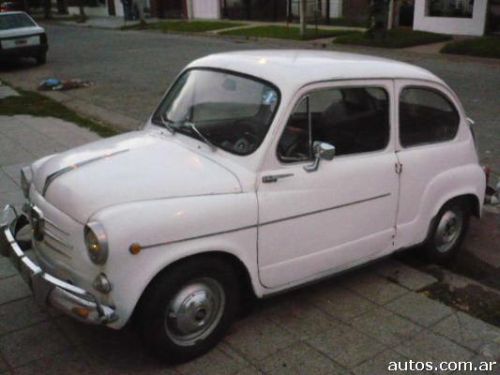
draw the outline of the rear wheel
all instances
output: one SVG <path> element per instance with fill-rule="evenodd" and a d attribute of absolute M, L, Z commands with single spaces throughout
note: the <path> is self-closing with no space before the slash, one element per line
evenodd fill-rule
<path fill-rule="evenodd" d="M 239 299 L 239 288 L 234 270 L 226 262 L 206 257 L 189 260 L 166 270 L 148 289 L 141 303 L 139 317 L 139 322 L 144 340 L 156 355 L 170 363 L 178 363 L 187 361 L 203 354 L 215 346 L 221 339 L 234 318 Z"/>
<path fill-rule="evenodd" d="M 460 249 L 468 228 L 470 214 L 467 206 L 461 200 L 454 200 L 446 204 L 439 212 L 432 226 L 430 235 L 425 246 L 427 251 L 428 258 L 433 262 L 442 264 L 450 262 L 457 254 Z"/>

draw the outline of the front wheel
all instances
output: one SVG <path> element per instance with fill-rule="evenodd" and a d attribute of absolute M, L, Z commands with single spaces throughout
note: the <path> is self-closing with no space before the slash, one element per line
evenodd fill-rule
<path fill-rule="evenodd" d="M 147 291 L 141 303 L 139 321 L 144 340 L 156 355 L 170 363 L 178 363 L 187 361 L 203 354 L 215 346 L 221 339 L 234 318 L 239 297 L 236 275 L 230 265 L 217 259 L 205 257 L 199 259 L 195 258 L 168 269 L 158 277 Z"/>
<path fill-rule="evenodd" d="M 435 219 L 431 229 L 430 235 L 425 246 L 427 251 L 428 258 L 433 262 L 441 264 L 449 263 L 457 255 L 466 234 L 469 222 L 469 211 L 467 207 L 463 202 L 456 200 L 448 203 L 441 209 Z"/>

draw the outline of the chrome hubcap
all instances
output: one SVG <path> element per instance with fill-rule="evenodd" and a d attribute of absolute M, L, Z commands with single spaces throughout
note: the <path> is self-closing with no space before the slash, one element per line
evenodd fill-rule
<path fill-rule="evenodd" d="M 225 296 L 224 291 L 219 282 L 211 278 L 202 278 L 193 281 L 182 287 L 172 299 L 168 305 L 165 317 L 165 330 L 170 339 L 179 345 L 186 346 L 194 345 L 196 342 L 205 338 L 212 333 L 220 321 L 225 307 Z"/>
<path fill-rule="evenodd" d="M 438 224 L 436 231 L 435 238 L 437 249 L 439 252 L 444 253 L 450 250 L 455 245 L 459 238 L 462 230 L 463 224 L 463 216 L 459 213 L 450 210 L 445 212 L 442 216 Z"/>

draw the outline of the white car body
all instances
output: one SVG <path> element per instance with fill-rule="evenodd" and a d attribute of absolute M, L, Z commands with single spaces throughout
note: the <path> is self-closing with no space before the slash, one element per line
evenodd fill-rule
<path fill-rule="evenodd" d="M 424 69 L 394 61 L 352 54 L 305 51 L 249 51 L 213 55 L 194 61 L 186 69 L 205 68 L 222 69 L 260 78 L 274 84 L 281 93 L 280 103 L 268 132 L 258 150 L 247 156 L 238 156 L 220 149 L 213 150 L 202 142 L 182 134 L 173 134 L 149 121 L 143 130 L 103 140 L 39 160 L 31 166 L 33 176 L 28 200 L 42 211 L 45 219 L 45 239 L 41 242 L 34 241 L 36 254 L 42 271 L 92 293 L 103 305 L 114 307 L 116 318 L 106 323 L 110 327 L 119 329 L 129 320 L 141 296 L 157 274 L 178 260 L 204 253 L 224 253 L 245 269 L 256 297 L 264 297 L 327 276 L 425 241 L 432 221 L 444 204 L 456 197 L 465 196 L 473 202 L 476 214 L 480 216 L 485 188 L 484 173 L 479 165 L 474 143 L 465 112 L 456 95 L 443 81 Z M 390 135 L 386 147 L 379 151 L 337 157 L 331 161 L 322 161 L 316 172 L 304 171 L 305 163 L 284 164 L 277 158 L 277 144 L 290 115 L 303 95 L 316 89 L 363 85 L 382 87 L 390 96 Z M 449 141 L 403 148 L 398 137 L 398 99 L 400 91 L 408 85 L 430 88 L 444 95 L 457 109 L 460 120 L 456 135 Z M 99 222 L 104 227 L 109 245 L 109 259 L 103 265 L 95 265 L 88 257 L 83 234 L 87 222 Z M 110 294 L 99 293 L 93 286 L 94 279 L 103 272 L 113 285 Z M 140 244 L 140 251 L 133 255 L 129 250 L 132 244 Z M 267 180 L 266 176 L 277 176 L 276 180 Z"/>
<path fill-rule="evenodd" d="M 46 33 L 45 29 L 37 24 L 27 13 L 18 11 L 12 11 L 8 12 L 0 12 L 0 22 L 2 16 L 3 18 L 16 16 L 25 18 L 27 22 L 23 27 L 15 27 L 4 29 L 0 29 L 0 58 L 7 59 L 23 57 L 34 57 L 36 58 L 42 55 L 45 55 L 48 49 Z"/>

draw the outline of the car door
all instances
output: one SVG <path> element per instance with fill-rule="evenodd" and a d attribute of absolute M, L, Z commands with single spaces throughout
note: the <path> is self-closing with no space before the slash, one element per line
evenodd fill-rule
<path fill-rule="evenodd" d="M 398 109 L 398 135 L 396 145 L 396 154 L 402 167 L 397 225 L 398 234 L 396 244 L 397 248 L 410 246 L 423 242 L 427 235 L 432 214 L 441 207 L 435 207 L 446 193 L 454 187 L 453 179 L 459 187 L 459 176 L 454 171 L 450 176 L 450 171 L 462 168 L 472 149 L 469 143 L 471 138 L 462 136 L 459 132 L 460 124 L 466 121 L 459 104 L 448 89 L 437 83 L 407 80 L 398 80 L 395 86 Z"/>
<path fill-rule="evenodd" d="M 258 250 L 259 271 L 262 284 L 269 288 L 283 288 L 347 268 L 392 251 L 398 198 L 398 179 L 391 127 L 393 81 L 374 80 L 317 84 L 303 89 L 297 94 L 295 103 L 281 132 L 273 145 L 258 182 L 259 221 Z M 312 146 L 315 141 L 328 142 L 336 147 L 337 154 L 332 161 L 322 160 L 316 171 L 306 171 L 305 167 L 312 164 Z"/>

